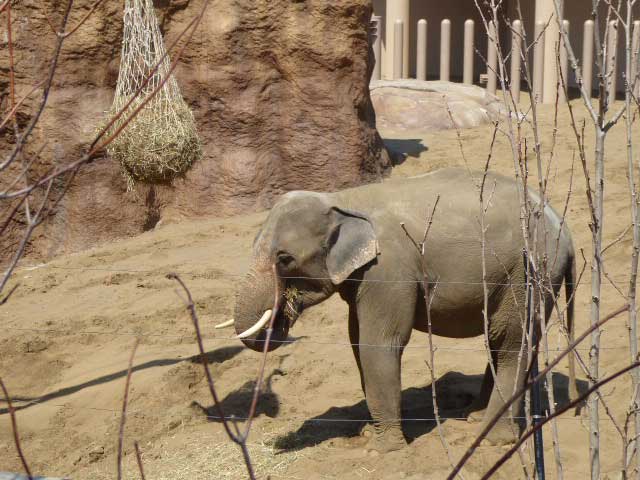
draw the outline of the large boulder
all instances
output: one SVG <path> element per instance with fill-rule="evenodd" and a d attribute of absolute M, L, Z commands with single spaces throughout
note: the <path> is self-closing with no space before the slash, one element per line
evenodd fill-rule
<path fill-rule="evenodd" d="M 372 81 L 370 87 L 372 101 L 375 109 L 378 126 L 385 129 L 427 132 L 453 128 L 469 128 L 478 126 L 498 119 L 505 111 L 504 105 L 496 96 L 477 86 L 441 81 L 423 81 L 411 79 L 388 81 Z"/>
<path fill-rule="evenodd" d="M 98 159 L 81 170 L 67 195 L 31 247 L 31 252 L 51 254 L 79 249 L 118 237 L 135 234 L 154 227 L 159 222 L 191 217 L 245 213 L 269 207 L 279 194 L 293 189 L 334 190 L 378 180 L 391 168 L 389 156 L 375 128 L 375 116 L 369 94 L 371 59 L 367 36 L 372 0 L 293 1 L 289 0 L 213 0 L 175 72 L 184 97 L 192 109 L 203 144 L 203 156 L 184 176 L 166 184 L 151 185 L 139 183 L 129 192 L 118 164 L 108 158 Z M 65 42 L 51 97 L 34 138 L 32 151 L 45 143 L 40 166 L 77 160 L 110 106 L 118 72 L 122 27 L 122 2 L 102 2 L 86 23 Z M 24 0 L 13 7 L 18 94 L 25 92 L 46 73 L 55 38 L 44 16 L 47 10 L 54 24 L 58 24 L 66 2 L 54 0 Z M 167 47 L 200 10 L 203 0 L 154 0 Z M 70 25 L 80 20 L 94 0 L 76 0 Z M 0 154 L 10 149 L 13 136 L 0 133 Z M 25 111 L 34 112 L 37 98 L 27 104 Z M 6 57 L 0 61 L 0 70 L 6 72 Z"/>

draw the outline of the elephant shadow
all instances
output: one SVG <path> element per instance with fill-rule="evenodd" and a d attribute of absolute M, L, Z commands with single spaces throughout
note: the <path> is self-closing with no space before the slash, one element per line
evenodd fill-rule
<path fill-rule="evenodd" d="M 220 401 L 220 406 L 226 418 L 233 417 L 241 421 L 244 421 L 250 409 L 253 397 L 256 380 L 252 380 L 246 382 L 239 388 L 229 393 L 225 398 Z M 265 378 L 262 390 L 258 398 L 254 418 L 261 415 L 265 415 L 270 418 L 276 418 L 280 409 L 280 402 L 278 396 L 272 389 L 272 381 L 274 376 L 284 374 L 281 370 L 276 368 Z M 221 419 L 218 410 L 215 405 L 203 406 L 197 402 L 193 402 L 191 405 L 201 411 L 209 421 L 220 423 Z"/>
<path fill-rule="evenodd" d="M 322 414 L 307 420 L 296 430 L 277 437 L 274 442 L 274 447 L 282 452 L 293 451 L 315 446 L 325 441 L 337 438 L 348 438 L 360 436 L 362 429 L 372 421 L 364 399 L 354 405 L 330 408 Z M 436 381 L 437 402 L 442 423 L 452 417 L 459 418 L 474 398 L 479 393 L 482 382 L 482 375 L 467 375 L 457 372 L 448 372 Z M 422 387 L 412 387 L 402 390 L 402 404 L 403 430 L 408 441 L 412 442 L 419 437 L 428 433 L 436 427 L 434 409 L 432 399 L 432 384 Z"/>
<path fill-rule="evenodd" d="M 239 353 L 244 350 L 244 346 L 224 346 L 208 352 L 205 352 L 204 357 L 207 364 L 220 364 L 235 357 Z M 192 363 L 202 364 L 202 354 L 196 354 L 186 359 Z"/>
<path fill-rule="evenodd" d="M 341 407 L 332 407 L 321 414 L 305 421 L 297 430 L 291 431 L 275 438 L 274 447 L 282 453 L 313 447 L 330 439 L 359 437 L 365 425 L 372 423 L 365 399 L 353 405 Z M 479 395 L 484 375 L 467 375 L 452 370 L 436 380 L 436 397 L 441 424 L 450 419 L 464 420 L 468 417 L 470 404 Z M 423 387 L 412 387 L 402 390 L 402 405 L 403 431 L 409 443 L 430 432 L 436 427 L 434 407 L 432 399 L 432 383 Z M 561 406 L 568 402 L 568 376 L 555 372 L 552 377 L 555 403 Z M 578 380 L 578 390 L 581 395 L 589 388 L 586 381 Z M 542 412 L 548 412 L 549 404 L 547 396 L 542 394 Z"/>
<path fill-rule="evenodd" d="M 14 409 L 17 411 L 40 405 L 46 402 L 69 396 L 88 388 L 106 384 L 117 380 L 127 376 L 128 369 L 122 369 L 75 385 L 65 387 L 39 396 L 12 396 L 12 401 L 19 403 L 14 405 Z M 134 365 L 131 369 L 132 373 L 140 372 L 150 368 L 165 367 L 172 366 L 187 361 L 193 363 L 202 363 L 202 355 L 198 354 L 185 359 L 181 357 L 173 358 L 165 358 L 155 359 Z M 222 363 L 233 358 L 245 349 L 241 346 L 228 346 L 215 349 L 204 354 L 204 358 L 208 364 L 217 364 Z M 9 413 L 9 409 L 4 407 L 0 409 L 0 416 Z M 6 403 L 6 399 L 2 398 L 0 404 Z"/>
<path fill-rule="evenodd" d="M 568 391 L 569 380 L 568 376 L 557 372 L 553 372 L 552 377 L 554 399 L 557 407 L 561 407 L 570 402 Z M 589 389 L 588 381 L 577 379 L 577 390 L 579 395 L 583 394 Z M 549 400 L 547 395 L 544 395 L 544 391 L 543 389 L 542 400 L 542 410 L 545 415 L 549 414 Z M 584 401 L 583 403 L 578 404 L 575 410 L 575 414 L 578 415 L 581 409 L 584 405 Z"/>

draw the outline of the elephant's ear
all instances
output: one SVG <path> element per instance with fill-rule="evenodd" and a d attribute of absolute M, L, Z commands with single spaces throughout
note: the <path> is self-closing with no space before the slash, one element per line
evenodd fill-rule
<path fill-rule="evenodd" d="M 329 274 L 333 283 L 338 285 L 348 278 L 354 271 L 375 259 L 378 253 L 378 243 L 372 223 L 365 215 L 333 207 L 332 211 L 336 219 L 329 241 L 329 248 L 326 261 Z"/>

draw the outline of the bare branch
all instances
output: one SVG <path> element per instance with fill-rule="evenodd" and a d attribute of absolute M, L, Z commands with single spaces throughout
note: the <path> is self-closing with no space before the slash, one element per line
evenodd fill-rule
<path fill-rule="evenodd" d="M 84 24 L 97 8 L 104 0 L 96 0 L 87 13 L 77 24 L 68 31 L 63 33 L 57 32 L 57 35 L 65 37 L 68 37 L 74 33 Z"/>
<path fill-rule="evenodd" d="M 17 111 L 27 98 L 28 98 L 44 84 L 46 80 L 44 79 L 36 84 L 33 88 L 18 100 L 12 108 L 7 114 L 0 124 L 0 129 L 4 128 L 6 124 L 17 112 Z"/>
<path fill-rule="evenodd" d="M 142 458 L 138 442 L 136 441 L 135 440 L 134 445 L 135 450 L 138 469 L 140 474 L 141 480 L 146 480 L 145 477 L 143 465 Z"/>
<path fill-rule="evenodd" d="M 188 45 L 203 16 L 210 0 L 205 0 L 200 12 L 177 37 L 149 74 L 129 101 L 96 136 L 89 147 L 89 152 L 76 161 L 54 171 L 49 171 L 29 187 L 19 190 L 0 195 L 0 199 L 7 199 L 29 194 L 35 189 L 53 179 L 71 171 L 75 171 L 81 166 L 93 159 L 95 155 L 105 149 L 135 117 L 166 83 L 177 66 L 177 62 Z M 148 83 L 163 60 L 187 32 L 190 32 L 185 42 L 176 55 L 164 78 L 160 81 L 155 89 L 129 114 L 124 122 L 105 140 L 99 146 L 98 143 L 116 121 L 122 116 Z M 0 165 L 0 171 L 4 168 Z"/>
<path fill-rule="evenodd" d="M 605 247 L 602 250 L 601 255 L 604 255 L 605 252 L 623 240 L 627 233 L 632 229 L 633 225 L 634 224 L 630 224 L 610 243 Z"/>
<path fill-rule="evenodd" d="M 564 350 L 544 369 L 534 378 L 527 381 L 524 386 L 517 391 L 511 398 L 507 400 L 494 416 L 487 424 L 462 457 L 454 469 L 446 479 L 453 480 L 459 471 L 473 454 L 476 450 L 482 441 L 504 413 L 509 409 L 511 405 L 521 397 L 535 382 L 539 381 L 567 355 L 571 353 L 579 343 L 583 340 L 593 331 L 600 327 L 608 321 L 626 311 L 628 311 L 629 305 L 624 305 L 592 325 L 586 330 L 572 343 Z"/>
<path fill-rule="evenodd" d="M 280 310 L 283 296 L 280 290 L 280 281 L 276 266 L 273 264 L 273 272 L 276 279 L 274 304 L 264 343 L 262 360 L 255 385 L 251 404 L 243 433 L 235 423 L 232 424 L 236 432 L 232 432 L 216 392 L 212 376 L 207 363 L 195 305 L 190 292 L 180 277 L 174 273 L 168 274 L 166 278 L 178 281 L 187 297 L 187 305 L 193 324 L 209 390 L 219 417 L 229 438 L 240 447 L 249 476 L 253 480 L 255 476 L 248 449 L 247 443 L 263 382 L 267 356 L 273 330 L 273 325 Z"/>
<path fill-rule="evenodd" d="M 49 70 L 44 86 L 42 100 L 33 118 L 23 134 L 16 139 L 16 144 L 13 150 L 6 160 L 0 166 L 0 171 L 2 171 L 13 162 L 20 153 L 26 141 L 32 133 L 40 118 L 44 110 L 48 100 L 50 91 L 60 55 L 61 50 L 64 42 L 64 38 L 58 38 L 55 45 Z M 68 0 L 67 6 L 64 13 L 62 23 L 62 29 L 66 26 L 74 0 Z"/>
<path fill-rule="evenodd" d="M 547 416 L 522 435 L 514 445 L 483 475 L 482 480 L 489 479 L 517 450 L 528 438 L 550 421 L 574 407 L 582 402 L 601 387 L 611 381 L 629 371 L 640 366 L 640 362 L 635 362 L 597 382 L 584 393 L 574 400 L 569 402 L 558 410 L 552 415 Z"/>
<path fill-rule="evenodd" d="M 0 306 L 6 304 L 9 299 L 14 292 L 16 291 L 20 284 L 18 283 L 17 282 L 11 289 L 1 300 L 0 298 Z"/>
<path fill-rule="evenodd" d="M 140 341 L 138 337 L 133 346 L 129 359 L 123 399 L 122 409 L 119 430 L 117 452 L 117 479 L 122 480 L 122 458 L 123 454 L 124 432 L 126 420 L 126 416 L 130 384 L 132 373 L 133 360 Z"/>
<path fill-rule="evenodd" d="M 14 408 L 12 404 L 10 396 L 4 383 L 0 376 L 0 388 L 2 389 L 11 419 L 12 428 L 15 446 L 21 461 L 26 474 L 31 480 L 32 475 L 29 467 L 21 447 L 21 445 Z"/>

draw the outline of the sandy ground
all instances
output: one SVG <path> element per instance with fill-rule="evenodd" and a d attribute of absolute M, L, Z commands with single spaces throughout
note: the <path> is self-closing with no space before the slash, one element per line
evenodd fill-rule
<path fill-rule="evenodd" d="M 246 414 L 260 357 L 212 326 L 231 317 L 235 279 L 248 265 L 251 242 L 264 213 L 225 219 L 210 219 L 159 226 L 153 231 L 34 267 L 27 260 L 12 280 L 21 284 L 10 302 L 0 308 L 0 372 L 18 408 L 18 423 L 25 453 L 34 473 L 82 479 L 115 478 L 117 433 L 128 358 L 136 336 L 142 339 L 135 359 L 125 440 L 125 478 L 137 478 L 132 441 L 139 440 L 148 479 L 246 478 L 238 448 L 226 439 L 206 387 L 189 318 L 173 283 L 164 274 L 176 270 L 191 288 L 202 323 L 207 355 L 225 411 L 241 418 Z M 405 430 L 411 442 L 404 450 L 384 455 L 366 455 L 359 432 L 368 416 L 347 336 L 346 306 L 336 297 L 306 312 L 291 333 L 296 341 L 270 354 L 267 364 L 267 385 L 250 438 L 251 452 L 259 477 L 319 479 L 346 478 L 391 478 L 440 479 L 449 471 L 449 461 L 433 422 L 416 420 L 406 422 Z M 485 361 L 481 338 L 459 341 L 436 338 L 437 395 L 451 457 L 458 458 L 473 439 L 478 426 L 461 417 L 463 408 L 478 391 Z M 589 253 L 591 246 L 584 182 L 565 108 L 559 113 L 556 152 L 549 172 L 552 203 L 562 210 L 575 157 L 575 175 L 567 214 L 577 248 Z M 455 130 L 427 134 L 384 131 L 386 142 L 412 155 L 392 172 L 395 177 L 414 175 L 450 165 L 464 165 Z M 630 223 L 624 129 L 616 127 L 607 142 L 605 243 L 615 240 Z M 431 380 L 427 366 L 426 334 L 415 333 L 403 359 L 404 416 L 413 419 L 432 419 Z M 561 456 L 566 478 L 586 478 L 589 470 L 587 416 L 566 416 L 558 421 Z M 609 323 L 602 336 L 601 374 L 610 373 L 629 361 L 626 319 L 622 316 Z M 621 443 L 614 424 L 601 408 L 602 478 L 619 478 Z M 493 129 L 492 125 L 460 132 L 467 163 L 473 168 L 483 168 Z M 632 238 L 627 234 L 605 254 L 608 275 L 624 289 L 628 275 Z M 21 471 L 14 447 L 5 402 L 0 403 L 0 470 Z M 603 389 L 612 418 L 622 423 L 630 398 L 629 377 L 624 377 Z M 478 478 L 504 450 L 483 445 L 465 470 L 465 479 Z M 491 168 L 511 175 L 514 165 L 507 139 L 499 133 Z M 588 326 L 589 269 L 577 294 L 578 332 Z M 545 107 L 541 113 L 541 140 L 546 152 L 553 141 L 553 110 Z M 625 301 L 609 282 L 603 286 L 602 311 L 609 312 Z M 566 363 L 561 363 L 553 378 L 557 402 L 566 399 Z M 544 429 L 548 478 L 556 478 L 550 429 Z M 499 472 L 497 478 L 523 478 L 521 461 L 514 459 Z M 549 340 L 552 350 L 562 345 L 554 326 Z M 593 134 L 587 127 L 587 152 L 593 152 Z M 587 359 L 586 344 L 580 353 Z"/>

